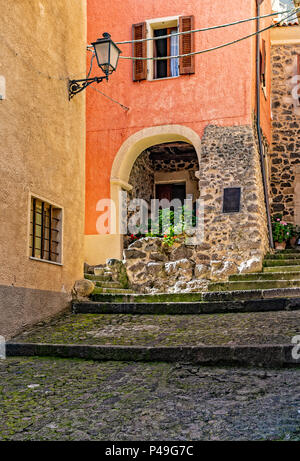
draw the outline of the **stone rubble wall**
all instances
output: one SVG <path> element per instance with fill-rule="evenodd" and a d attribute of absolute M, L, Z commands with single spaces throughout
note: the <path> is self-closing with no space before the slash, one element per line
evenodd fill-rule
<path fill-rule="evenodd" d="M 280 45 L 272 46 L 271 54 L 272 72 L 272 110 L 273 118 L 272 122 L 273 136 L 272 148 L 270 158 L 270 187 L 271 209 L 272 214 L 282 214 L 285 220 L 291 222 L 295 222 L 295 209 L 296 205 L 295 190 L 296 186 L 295 181 L 296 169 L 300 164 L 300 107 L 292 96 L 292 91 L 296 83 L 292 81 L 293 77 L 297 74 L 297 54 L 300 54 L 300 45 L 293 44 L 291 45 Z M 300 208 L 298 214 L 300 217 Z"/>
<path fill-rule="evenodd" d="M 192 248 L 184 244 L 183 241 L 176 243 L 171 247 L 165 244 L 162 238 L 152 237 L 147 237 L 136 241 L 129 246 L 129 248 L 124 250 L 124 263 L 126 267 L 130 286 L 140 292 L 153 292 L 179 292 L 204 291 L 207 287 L 209 280 L 205 279 L 202 274 L 201 279 L 197 277 L 200 267 L 198 268 L 192 258 L 193 252 Z"/>
<path fill-rule="evenodd" d="M 154 198 L 153 191 L 154 193 L 154 166 L 150 158 L 149 159 L 150 155 L 147 151 L 143 151 L 136 160 L 132 168 L 131 173 L 129 179 L 129 184 L 132 185 L 132 190 L 130 194 L 128 194 L 128 198 L 132 199 L 136 198 L 145 200 L 149 203 L 152 198 Z"/>
<path fill-rule="evenodd" d="M 185 170 L 188 171 L 198 171 L 199 169 L 198 159 L 196 153 L 195 154 L 195 159 L 190 160 L 186 161 L 187 160 L 177 161 L 176 159 L 168 160 L 163 159 L 161 160 L 157 160 L 153 161 L 153 166 L 155 171 L 173 172 Z M 191 178 L 194 178 L 193 174 Z"/>
<path fill-rule="evenodd" d="M 260 161 L 253 126 L 224 127 L 208 126 L 205 131 L 202 140 L 202 151 L 199 176 L 200 180 L 200 197 L 204 202 L 204 239 L 202 244 L 195 247 L 193 251 L 195 263 L 204 265 L 204 270 L 209 270 L 211 280 L 224 279 L 233 273 L 261 271 L 263 257 L 269 248 L 267 222 Z M 224 187 L 241 187 L 241 208 L 239 213 L 223 213 L 223 191 Z"/>

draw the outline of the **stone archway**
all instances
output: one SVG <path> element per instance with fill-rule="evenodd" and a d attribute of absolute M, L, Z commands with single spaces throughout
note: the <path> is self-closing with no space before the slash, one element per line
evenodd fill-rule
<path fill-rule="evenodd" d="M 113 237 L 114 244 L 113 257 L 122 258 L 123 244 L 123 240 L 118 226 L 119 218 L 119 208 L 120 192 L 123 190 L 130 191 L 132 187 L 128 182 L 131 170 L 137 158 L 143 151 L 152 146 L 159 144 L 177 141 L 182 141 L 193 145 L 197 155 L 199 164 L 201 159 L 201 141 L 200 137 L 196 132 L 189 128 L 181 125 L 163 125 L 144 129 L 134 134 L 125 141 L 119 150 L 116 156 L 112 167 L 110 183 L 111 198 L 114 202 L 116 206 L 116 233 Z"/>
<path fill-rule="evenodd" d="M 128 182 L 130 172 L 135 161 L 142 151 L 153 145 L 175 141 L 184 141 L 193 145 L 197 153 L 199 164 L 201 159 L 201 140 L 199 135 L 193 130 L 187 127 L 180 125 L 165 125 L 161 126 L 146 128 L 137 132 L 126 140 L 121 147 L 118 152 L 113 163 L 111 173 L 111 186 L 117 182 L 118 182 L 124 185 Z"/>

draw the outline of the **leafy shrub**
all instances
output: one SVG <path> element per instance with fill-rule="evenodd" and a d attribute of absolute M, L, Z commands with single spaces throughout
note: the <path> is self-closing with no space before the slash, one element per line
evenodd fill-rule
<path fill-rule="evenodd" d="M 272 217 L 272 228 L 273 238 L 275 242 L 279 242 L 280 243 L 288 241 L 291 237 L 297 235 L 295 232 L 296 232 L 295 226 L 292 226 L 294 225 L 283 220 L 281 215 L 277 215 L 277 216 Z"/>

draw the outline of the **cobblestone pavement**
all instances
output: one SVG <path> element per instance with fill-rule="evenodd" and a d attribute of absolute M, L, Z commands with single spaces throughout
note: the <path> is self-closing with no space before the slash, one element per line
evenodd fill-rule
<path fill-rule="evenodd" d="M 274 370 L 196 367 L 189 365 L 152 363 L 99 362 L 48 358 L 44 359 L 28 357 L 0 360 L 0 440 L 104 440 L 115 441 L 140 440 L 300 440 L 300 369 L 288 369 Z"/>
<path fill-rule="evenodd" d="M 60 317 L 45 325 L 38 326 L 14 339 L 14 341 L 21 342 L 63 343 L 67 344 L 124 345 L 163 346 L 184 345 L 215 345 L 290 344 L 293 336 L 300 333 L 300 311 L 283 311 L 279 312 L 245 313 L 202 315 L 136 315 L 118 314 L 114 315 L 84 314 L 70 314 Z"/>

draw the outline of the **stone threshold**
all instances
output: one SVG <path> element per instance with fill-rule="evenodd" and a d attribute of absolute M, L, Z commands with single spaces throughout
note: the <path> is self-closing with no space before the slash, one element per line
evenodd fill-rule
<path fill-rule="evenodd" d="M 146 303 L 140 302 L 119 302 L 74 302 L 72 308 L 74 314 L 133 314 L 140 315 L 144 314 L 159 315 L 164 315 L 168 314 L 175 315 L 205 314 L 257 312 L 288 311 L 300 310 L 300 297 L 298 298 L 285 298 L 263 299 L 252 300 L 230 301 L 200 302 L 151 302 Z"/>
<path fill-rule="evenodd" d="M 89 345 L 30 343 L 13 343 L 11 342 L 6 344 L 6 353 L 8 357 L 25 356 L 57 357 L 64 358 L 78 358 L 92 360 L 108 361 L 145 362 L 177 362 L 190 363 L 208 366 L 222 365 L 247 366 L 255 366 L 267 368 L 276 368 L 300 365 L 300 359 L 296 360 L 292 358 L 293 345 L 273 345 L 275 344 L 262 345 L 208 346 L 179 346 L 175 347 L 121 346 L 99 345 Z"/>

